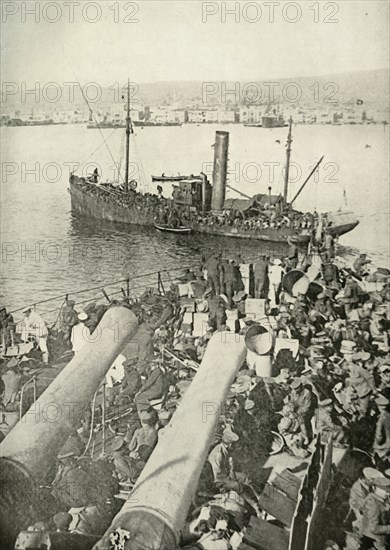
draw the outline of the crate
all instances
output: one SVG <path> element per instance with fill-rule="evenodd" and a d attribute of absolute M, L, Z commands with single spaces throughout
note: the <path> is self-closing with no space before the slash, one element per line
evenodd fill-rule
<path fill-rule="evenodd" d="M 190 312 L 194 313 L 196 310 L 196 303 L 194 300 L 187 298 L 182 298 L 180 301 L 181 308 L 185 309 L 187 311 L 185 312 Z"/>
<path fill-rule="evenodd" d="M 194 313 L 193 316 L 193 335 L 198 336 L 203 336 L 205 335 L 207 331 L 208 321 L 208 314 L 206 313 Z"/>
<path fill-rule="evenodd" d="M 245 302 L 245 313 L 248 317 L 250 314 L 254 314 L 258 317 L 261 317 L 265 315 L 265 300 L 263 299 L 247 298 Z"/>
<path fill-rule="evenodd" d="M 190 312 L 191 311 L 186 311 L 184 314 L 182 323 L 185 324 L 190 324 L 192 325 L 194 321 L 194 313 Z"/>

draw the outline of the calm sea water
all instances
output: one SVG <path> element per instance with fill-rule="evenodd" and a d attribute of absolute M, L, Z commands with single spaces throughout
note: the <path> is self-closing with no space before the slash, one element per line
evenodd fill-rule
<path fill-rule="evenodd" d="M 134 288 L 141 284 L 136 275 L 188 265 L 209 250 L 225 250 L 226 254 L 241 253 L 243 257 L 252 258 L 264 249 L 264 245 L 233 239 L 228 240 L 162 235 L 149 230 L 76 220 L 71 215 L 68 188 L 70 166 L 89 161 L 78 173 L 91 173 L 97 163 L 104 182 L 117 176 L 115 165 L 123 156 L 124 130 L 89 130 L 84 126 L 64 126 L 1 128 L 2 174 L 1 194 L 2 284 L 1 302 L 12 310 L 27 304 L 130 277 Z M 361 223 L 355 230 L 341 238 L 341 254 L 350 255 L 359 250 L 367 252 L 373 260 L 383 266 L 387 266 L 389 257 L 389 130 L 380 126 L 297 126 L 293 130 L 290 198 L 295 194 L 317 160 L 324 155 L 317 179 L 309 182 L 295 204 L 301 210 L 335 211 L 341 206 L 358 214 Z M 267 192 L 270 185 L 274 194 L 282 190 L 287 128 L 269 130 L 244 127 L 240 125 L 185 125 L 171 128 L 137 128 L 131 143 L 131 176 L 140 180 L 143 190 L 156 191 L 156 185 L 151 183 L 151 174 L 197 174 L 202 170 L 211 175 L 215 130 L 230 131 L 229 184 L 250 195 L 259 192 Z M 54 304 L 43 304 L 39 310 L 49 314 Z M 92 293 L 80 295 L 79 299 L 87 299 L 101 292 L 97 290 Z M 120 284 L 106 290 L 120 292 Z M 153 284 L 156 276 L 150 276 L 147 280 Z M 239 197 L 236 193 L 229 191 L 228 196 Z M 167 185 L 165 195 L 169 195 L 171 188 Z"/>

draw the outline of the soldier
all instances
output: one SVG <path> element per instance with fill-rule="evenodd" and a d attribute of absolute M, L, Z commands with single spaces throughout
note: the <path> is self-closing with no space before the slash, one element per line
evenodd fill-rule
<path fill-rule="evenodd" d="M 14 320 L 11 314 L 7 312 L 7 310 L 4 306 L 0 306 L 0 324 L 1 340 L 1 344 L 7 347 L 11 345 L 12 341 L 11 335 L 11 331 L 15 328 Z"/>
<path fill-rule="evenodd" d="M 293 404 L 294 412 L 297 414 L 303 436 L 303 441 L 306 446 L 312 437 L 312 431 L 311 420 L 313 416 L 314 401 L 314 397 L 309 388 L 303 386 L 303 381 L 299 378 L 295 378 L 291 384 L 290 404 Z"/>
<path fill-rule="evenodd" d="M 77 459 L 79 455 L 79 450 L 74 441 L 68 439 L 58 454 L 58 458 L 60 462 L 59 468 L 52 484 L 53 490 L 53 494 L 61 506 L 62 510 L 67 511 L 73 507 L 82 507 L 88 505 L 87 487 L 85 471 L 81 467 Z"/>
<path fill-rule="evenodd" d="M 242 290 L 237 292 L 237 293 L 233 298 L 233 302 L 234 302 L 237 309 L 238 315 L 238 319 L 242 319 L 246 317 L 245 308 L 245 302 L 247 298 L 247 293 L 246 295 L 245 291 Z"/>
<path fill-rule="evenodd" d="M 390 542 L 390 479 L 383 477 L 379 477 L 373 481 L 373 485 L 374 491 L 367 496 L 364 502 L 361 526 L 361 532 L 364 544 L 371 543 L 378 550 L 386 550 Z"/>
<path fill-rule="evenodd" d="M 266 256 L 262 255 L 254 265 L 255 294 L 255 298 L 265 298 L 268 290 L 269 281 L 268 280 L 268 262 Z"/>
<path fill-rule="evenodd" d="M 236 276 L 235 278 L 234 264 L 233 266 L 234 261 L 227 261 L 224 265 L 224 276 L 225 292 L 228 299 L 228 305 L 231 310 L 233 304 L 232 299 L 234 293 L 236 289 L 235 286 L 235 282 Z"/>
<path fill-rule="evenodd" d="M 151 410 L 141 411 L 139 414 L 141 424 L 141 428 L 137 429 L 134 433 L 131 441 L 129 445 L 130 457 L 136 460 L 140 460 L 139 450 L 141 446 L 146 446 L 153 450 L 156 444 L 158 439 L 156 425 L 157 427 L 158 418 L 156 413 L 152 408 Z"/>
<path fill-rule="evenodd" d="M 367 274 L 365 267 L 367 265 L 372 262 L 370 261 L 372 260 L 367 260 L 367 254 L 360 254 L 358 258 L 355 260 L 353 264 L 353 268 L 356 274 L 360 277 L 361 277 Z"/>
<path fill-rule="evenodd" d="M 34 310 L 32 306 L 28 306 L 21 311 L 25 316 L 25 320 L 21 323 L 22 331 L 21 337 L 23 341 L 27 342 L 29 338 L 33 338 L 37 342 L 42 354 L 42 361 L 47 365 L 49 361 L 49 357 L 47 345 L 48 329 L 46 323 L 40 314 Z"/>
<path fill-rule="evenodd" d="M 363 469 L 362 475 L 352 486 L 350 491 L 349 502 L 350 510 L 352 510 L 356 519 L 353 523 L 353 525 L 356 529 L 360 529 L 360 526 L 363 515 L 363 509 L 365 500 L 372 490 L 373 486 L 373 481 L 377 478 L 384 477 L 382 473 L 374 468 L 368 467 Z"/>
<path fill-rule="evenodd" d="M 207 271 L 207 280 L 210 287 L 212 288 L 214 295 L 219 295 L 220 293 L 219 265 L 219 261 L 216 255 L 212 255 L 205 263 L 205 267 Z"/>
<path fill-rule="evenodd" d="M 342 444 L 345 438 L 345 432 L 342 426 L 334 422 L 332 417 L 332 413 L 334 409 L 332 399 L 329 398 L 319 402 L 319 406 L 317 420 L 317 429 L 318 431 L 324 439 L 324 443 L 331 437 L 334 442 L 334 446 L 340 448 L 346 448 L 346 445 Z"/>
<path fill-rule="evenodd" d="M 287 240 L 288 244 L 290 245 L 289 248 L 287 260 L 288 265 L 290 269 L 295 269 L 298 263 L 298 248 L 294 241 L 291 237 L 288 237 Z"/>
<path fill-rule="evenodd" d="M 373 450 L 382 458 L 390 457 L 390 417 L 389 406 L 390 402 L 387 398 L 383 396 L 379 396 L 375 401 L 378 407 L 379 411 L 379 415 L 377 421 L 375 433 L 375 438 L 373 446 Z"/>
<path fill-rule="evenodd" d="M 89 316 L 82 310 L 78 315 L 78 322 L 72 327 L 71 334 L 70 338 L 73 352 L 76 354 L 83 348 L 88 339 L 89 334 L 90 334 L 89 330 L 85 324 Z"/>
<path fill-rule="evenodd" d="M 74 308 L 75 304 L 75 300 L 67 300 L 61 309 L 59 323 L 59 328 L 63 335 L 65 340 L 69 341 L 72 330 L 73 327 L 79 323 L 77 313 Z"/>
<path fill-rule="evenodd" d="M 132 401 L 137 392 L 141 386 L 141 377 L 138 371 L 135 367 L 135 363 L 134 359 L 128 359 L 123 362 L 123 366 L 125 370 L 121 393 L 123 396 L 127 396 Z"/>
<path fill-rule="evenodd" d="M 8 362 L 6 366 L 7 369 L 0 379 L 2 382 L 4 388 L 2 394 L 0 402 L 6 407 L 14 404 L 19 391 L 21 387 L 22 373 L 20 368 L 20 364 L 17 359 L 11 358 Z"/>
<path fill-rule="evenodd" d="M 270 296 L 270 298 L 273 308 L 279 303 L 279 296 L 281 288 L 281 284 L 284 272 L 282 265 L 282 263 L 280 259 L 277 258 L 273 260 L 273 264 L 269 269 Z"/>
<path fill-rule="evenodd" d="M 114 467 L 120 481 L 125 482 L 130 481 L 133 473 L 128 457 L 128 451 L 124 437 L 120 436 L 116 436 L 112 444 L 113 460 Z"/>
<path fill-rule="evenodd" d="M 158 399 L 163 397 L 169 388 L 169 382 L 163 367 L 158 360 L 154 360 L 152 364 L 150 371 L 147 378 L 135 398 L 135 402 L 138 410 L 144 410 L 150 406 L 150 400 Z"/>
<path fill-rule="evenodd" d="M 230 478 L 230 470 L 229 459 L 230 455 L 229 451 L 234 443 L 239 440 L 239 436 L 231 430 L 230 424 L 224 430 L 222 437 L 222 441 L 214 447 L 209 456 L 208 461 L 211 465 L 213 472 L 215 484 L 219 487 L 222 487 L 233 490 L 238 487 L 238 483 Z"/>

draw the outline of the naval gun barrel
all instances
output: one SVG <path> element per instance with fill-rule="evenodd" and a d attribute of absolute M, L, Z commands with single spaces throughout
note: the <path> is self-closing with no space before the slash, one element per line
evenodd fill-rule
<path fill-rule="evenodd" d="M 130 538 L 125 547 L 128 550 L 172 550 L 176 548 L 193 498 L 196 492 L 200 476 L 214 438 L 222 407 L 232 383 L 245 358 L 247 350 L 243 336 L 227 332 L 218 332 L 210 340 L 200 367 L 142 472 L 131 494 L 103 537 L 95 546 L 93 550 L 108 550 L 110 546 L 110 533 L 120 528 L 130 533 Z"/>
<path fill-rule="evenodd" d="M 135 314 L 127 308 L 118 306 L 109 309 L 91 336 L 86 328 L 85 344 L 9 433 L 0 445 L 0 480 L 2 488 L 0 495 L 0 521 L 5 524 L 7 532 L 25 527 L 23 523 L 29 520 L 30 511 L 39 495 L 39 484 L 44 484 L 60 449 L 69 435 L 78 427 L 85 411 L 89 407 L 95 393 L 113 362 L 123 348 L 125 342 L 135 334 L 138 328 L 138 323 Z"/>
<path fill-rule="evenodd" d="M 217 212 L 222 211 L 225 200 L 226 190 L 227 171 L 228 159 L 229 137 L 229 132 L 223 131 L 217 131 L 214 148 L 213 182 L 212 195 L 211 210 Z"/>

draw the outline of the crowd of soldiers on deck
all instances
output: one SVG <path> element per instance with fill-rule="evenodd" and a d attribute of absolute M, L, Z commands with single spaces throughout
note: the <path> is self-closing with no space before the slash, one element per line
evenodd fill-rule
<path fill-rule="evenodd" d="M 90 183 L 97 183 L 97 178 L 94 174 L 91 179 L 85 178 L 81 184 L 83 190 L 93 195 L 99 196 L 102 200 L 124 206 L 135 206 L 142 209 L 146 214 L 151 214 L 156 223 L 174 228 L 188 227 L 194 224 L 222 227 L 230 227 L 244 231 L 260 231 L 266 229 L 292 229 L 296 231 L 304 229 L 314 232 L 318 219 L 318 213 L 303 213 L 292 210 L 283 213 L 273 205 L 257 205 L 256 212 L 249 213 L 234 209 L 224 210 L 218 215 L 212 212 L 202 213 L 200 207 L 190 207 L 175 203 L 175 200 L 164 198 L 162 186 L 158 186 L 157 193 L 142 193 L 137 190 L 137 182 L 131 181 L 126 192 L 123 185 L 115 186 L 109 183 L 103 183 L 96 185 Z"/>
<path fill-rule="evenodd" d="M 302 213 L 294 211 L 283 213 L 276 210 L 264 208 L 256 212 L 256 215 L 247 215 L 242 212 L 232 209 L 223 211 L 221 216 L 212 215 L 206 216 L 198 216 L 198 223 L 210 225 L 233 227 L 245 231 L 258 231 L 266 229 L 291 229 L 298 230 L 303 229 L 312 230 L 315 228 L 317 216 L 307 213 Z"/>
<path fill-rule="evenodd" d="M 388 547 L 390 532 L 390 270 L 373 267 L 364 254 L 359 255 L 350 267 L 342 266 L 327 248 L 302 256 L 291 240 L 290 248 L 285 257 L 270 257 L 260 254 L 249 270 L 249 281 L 241 257 L 225 258 L 217 254 L 206 258 L 192 269 L 187 269 L 163 296 L 151 288 L 137 299 L 125 298 L 104 305 L 92 303 L 80 310 L 72 300 L 65 301 L 55 327 L 49 327 L 32 305 L 24 310 L 24 318 L 15 337 L 33 344 L 31 352 L 11 359 L 1 358 L 1 406 L 4 411 L 15 410 L 22 383 L 40 363 L 49 368 L 54 361 L 57 347 L 78 353 L 109 307 L 125 306 L 133 310 L 139 319 L 136 350 L 130 343 L 116 359 L 106 377 L 107 414 L 127 410 L 122 420 L 109 423 L 113 436 L 103 452 L 92 457 L 85 450 L 100 411 L 87 411 L 79 430 L 68 439 L 58 455 L 57 471 L 53 471 L 53 481 L 42 500 L 39 521 L 27 527 L 38 532 L 54 530 L 99 536 L 106 530 L 122 503 L 121 494 L 127 495 L 134 485 L 195 375 L 213 333 L 226 330 L 245 335 L 250 328 L 265 321 L 271 324 L 276 340 L 285 344 L 272 354 L 272 370 L 267 377 L 247 358 L 226 398 L 219 425 L 199 482 L 182 536 L 181 547 L 191 549 L 237 549 L 250 516 L 266 517 L 256 498 L 265 484 L 261 469 L 275 442 L 282 441 L 280 450 L 304 461 L 311 454 L 316 437 L 325 444 L 331 439 L 336 450 L 359 452 L 358 472 L 336 480 L 323 548 L 374 549 L 383 550 Z M 206 329 L 195 335 L 185 316 L 189 310 L 207 315 Z M 293 272 L 306 276 L 310 283 L 307 291 L 293 293 L 286 282 Z M 3 306 L 0 311 L 3 346 L 10 340 L 10 330 L 17 325 Z M 246 303 L 254 299 L 261 300 L 265 309 L 261 318 L 248 314 Z"/>

